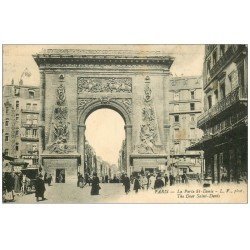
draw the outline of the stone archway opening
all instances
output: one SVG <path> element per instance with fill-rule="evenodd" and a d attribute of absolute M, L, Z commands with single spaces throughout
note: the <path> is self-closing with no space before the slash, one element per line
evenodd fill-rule
<path fill-rule="evenodd" d="M 84 162 L 84 172 L 90 174 L 96 172 L 99 177 L 105 178 L 105 176 L 112 178 L 126 171 L 126 144 L 125 121 L 121 115 L 116 110 L 109 108 L 105 107 L 103 108 L 93 109 L 87 116 L 85 122 L 85 142 L 84 149 L 85 153 Z"/>

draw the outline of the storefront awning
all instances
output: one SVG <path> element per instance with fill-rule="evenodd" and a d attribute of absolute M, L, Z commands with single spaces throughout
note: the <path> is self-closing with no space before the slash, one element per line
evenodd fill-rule
<path fill-rule="evenodd" d="M 4 160 L 7 160 L 12 161 L 16 158 L 14 157 L 9 156 L 4 154 L 6 153 L 3 153 L 2 156 Z"/>
<path fill-rule="evenodd" d="M 11 165 L 14 166 L 21 166 L 28 167 L 26 166 L 30 164 L 26 162 L 21 159 L 15 159 L 15 160 L 10 162 Z"/>

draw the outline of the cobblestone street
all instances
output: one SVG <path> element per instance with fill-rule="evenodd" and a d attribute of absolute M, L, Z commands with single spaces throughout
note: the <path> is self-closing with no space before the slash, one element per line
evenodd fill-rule
<path fill-rule="evenodd" d="M 162 189 L 157 191 L 153 190 L 139 190 L 137 195 L 133 189 L 133 185 L 131 185 L 131 192 L 127 195 L 125 194 L 123 185 L 120 183 L 112 184 L 110 183 L 100 184 L 101 188 L 100 195 L 94 196 L 90 195 L 91 187 L 86 185 L 84 188 L 77 187 L 75 181 L 69 181 L 63 184 L 55 183 L 51 186 L 46 185 L 46 189 L 45 196 L 46 200 L 42 201 L 36 202 L 35 194 L 30 194 L 23 196 L 16 196 L 14 203 L 21 204 L 48 204 L 55 203 L 60 204 L 65 203 L 69 204 L 80 203 L 82 204 L 87 203 L 176 203 L 180 202 L 189 203 L 198 203 L 203 202 L 212 203 L 221 202 L 230 203 L 230 197 L 234 197 L 234 203 L 244 197 L 247 191 L 247 186 L 245 183 L 237 184 L 226 184 L 214 185 L 207 188 L 203 188 L 202 185 L 196 182 L 192 182 L 188 184 L 177 184 L 173 186 L 167 186 Z"/>

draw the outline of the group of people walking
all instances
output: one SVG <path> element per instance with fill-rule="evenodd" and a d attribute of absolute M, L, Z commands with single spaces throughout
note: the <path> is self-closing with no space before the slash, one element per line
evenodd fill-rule
<path fill-rule="evenodd" d="M 97 177 L 97 173 L 93 173 L 93 176 L 88 175 L 87 173 L 84 175 L 86 177 L 83 177 L 83 175 L 78 172 L 77 177 L 77 187 L 83 188 L 84 187 L 88 184 L 90 187 L 91 185 L 91 190 L 90 194 L 93 195 L 99 195 L 99 192 L 101 188 L 100 185 L 100 180 L 98 176 Z"/>
<path fill-rule="evenodd" d="M 133 191 L 134 189 L 137 194 L 140 189 L 144 190 L 151 189 L 158 189 L 164 187 L 166 184 L 167 186 L 168 178 L 167 176 L 162 177 L 161 174 L 154 175 L 154 174 L 143 175 L 139 174 L 132 176 L 129 178 L 126 173 L 125 175 L 124 173 L 123 184 L 125 188 L 125 192 L 127 195 L 130 191 L 132 183 L 133 185 Z"/>
<path fill-rule="evenodd" d="M 30 180 L 25 174 L 21 173 L 12 172 L 10 173 L 3 173 L 3 177 L 2 175 L 3 181 L 2 180 L 3 185 L 3 189 L 2 187 L 3 193 L 3 201 L 5 202 L 10 201 L 14 201 L 16 195 L 23 195 L 27 194 L 30 188 Z"/>
<path fill-rule="evenodd" d="M 2 180 L 3 186 L 3 193 L 2 198 L 3 196 L 3 202 L 14 202 L 15 200 L 15 196 L 18 195 L 24 195 L 35 192 L 36 201 L 39 201 L 39 198 L 42 198 L 42 200 L 45 200 L 44 196 L 45 190 L 46 192 L 45 183 L 47 183 L 50 187 L 53 179 L 51 174 L 44 173 L 44 177 L 40 171 L 35 179 L 31 179 L 21 172 L 14 172 L 14 171 L 10 173 L 3 173 L 3 182 Z"/>
<path fill-rule="evenodd" d="M 125 188 L 125 193 L 127 194 L 129 193 L 131 189 L 131 185 L 133 184 L 133 189 L 137 194 L 140 189 L 145 190 L 152 189 L 157 190 L 155 189 L 160 189 L 169 184 L 171 186 L 175 184 L 177 180 L 175 176 L 171 173 L 169 175 L 165 173 L 165 174 L 158 173 L 156 174 L 151 173 L 145 174 L 141 174 L 137 174 L 129 177 L 125 173 L 123 179 L 123 184 Z M 181 182 L 184 183 L 188 183 L 188 178 L 186 174 L 184 173 L 181 177 Z"/>

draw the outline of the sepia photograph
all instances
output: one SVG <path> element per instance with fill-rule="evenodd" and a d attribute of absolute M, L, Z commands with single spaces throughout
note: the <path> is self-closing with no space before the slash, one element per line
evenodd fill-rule
<path fill-rule="evenodd" d="M 202 44 L 134 45 L 40 44 L 2 44 L 3 73 L 2 94 L 2 203 L 11 205 L 20 204 L 53 204 L 166 203 L 184 204 L 189 203 L 227 203 L 246 204 L 248 200 L 248 56 L 248 46 L 244 44 Z"/>
<path fill-rule="evenodd" d="M 67 1 L 4 1 L 0 2 L 0 63 L 1 95 L 0 106 L 1 119 L 0 148 L 2 158 L 0 169 L 0 188 L 1 192 L 0 213 L 0 249 L 61 249 L 160 250 L 165 249 L 222 250 L 249 249 L 250 213 L 248 175 L 248 83 L 249 9 L 246 1 L 229 2 L 185 0 L 169 1 L 162 0 L 154 1 L 75 0 Z"/>

